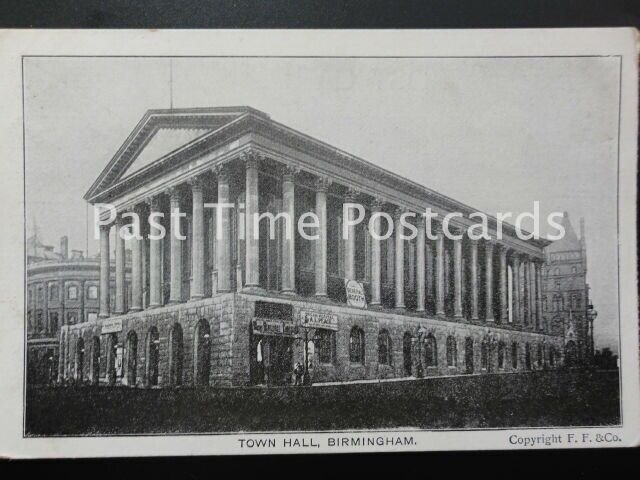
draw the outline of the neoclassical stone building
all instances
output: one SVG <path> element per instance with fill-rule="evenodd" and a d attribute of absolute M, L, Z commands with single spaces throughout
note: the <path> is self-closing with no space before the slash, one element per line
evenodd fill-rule
<path fill-rule="evenodd" d="M 387 226 L 377 212 L 388 213 L 397 227 L 403 212 L 423 213 L 428 206 L 442 218 L 451 211 L 463 214 L 452 221 L 452 230 L 463 232 L 475 222 L 468 217 L 475 209 L 274 121 L 266 114 L 248 107 L 148 110 L 84 197 L 90 204 L 113 203 L 118 213 L 116 220 L 101 229 L 101 285 L 115 281 L 115 312 L 107 288 L 101 288 L 99 318 L 62 328 L 64 374 L 83 381 L 140 386 L 288 384 L 294 363 L 308 364 L 314 382 L 516 371 L 557 367 L 562 361 L 563 335 L 545 329 L 541 305 L 541 277 L 546 239 L 518 239 L 512 226 L 504 225 L 502 241 L 472 241 L 465 235 L 450 240 L 439 228 L 429 236 L 422 215 L 411 219 L 418 235 L 410 241 L 402 238 L 405 228 L 395 228 L 391 237 L 378 241 L 366 232 L 369 218 L 374 215 L 373 229 L 382 233 Z M 316 213 L 319 224 L 308 230 L 317 240 L 285 235 L 285 222 L 262 219 L 254 236 L 253 214 L 286 213 L 297 221 L 309 211 Z M 344 202 L 356 202 L 365 206 L 365 221 L 349 228 L 347 239 L 342 239 Z M 122 257 L 127 245 L 132 251 L 131 299 L 125 310 L 122 300 L 125 282 Z M 140 239 L 126 240 L 112 231 L 127 230 L 133 212 L 143 219 Z M 149 237 L 159 231 L 146 220 L 164 213 L 160 222 L 168 233 L 162 240 Z M 173 223 L 168 214 L 176 209 L 188 215 Z M 209 203 L 233 205 L 216 215 Z M 115 273 L 109 267 L 113 240 L 115 244 Z M 495 238 L 496 220 L 490 219 L 490 231 Z"/>

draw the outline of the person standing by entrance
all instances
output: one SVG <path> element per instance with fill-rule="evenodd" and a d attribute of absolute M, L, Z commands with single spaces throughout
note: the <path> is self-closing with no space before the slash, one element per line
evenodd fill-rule
<path fill-rule="evenodd" d="M 302 364 L 298 362 L 296 362 L 294 368 L 295 384 L 293 385 L 297 386 L 301 386 L 302 384 L 302 378 L 304 371 Z"/>

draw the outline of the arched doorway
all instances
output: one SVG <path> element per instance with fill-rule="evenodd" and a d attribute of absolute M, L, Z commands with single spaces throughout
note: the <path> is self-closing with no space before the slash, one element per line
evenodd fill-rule
<path fill-rule="evenodd" d="M 127 336 L 127 362 L 126 366 L 127 376 L 127 385 L 131 386 L 135 386 L 137 379 L 137 345 L 138 341 L 136 331 L 130 331 Z"/>
<path fill-rule="evenodd" d="M 569 367 L 575 366 L 577 362 L 577 347 L 575 341 L 571 340 L 566 343 L 565 348 L 565 365 Z"/>
<path fill-rule="evenodd" d="M 406 332 L 403 337 L 403 358 L 404 376 L 412 376 L 412 336 L 410 332 Z"/>
<path fill-rule="evenodd" d="M 146 365 L 146 382 L 149 387 L 158 386 L 159 370 L 159 334 L 156 327 L 151 327 L 147 335 L 146 348 L 146 356 L 147 360 Z"/>
<path fill-rule="evenodd" d="M 194 379 L 196 385 L 209 385 L 210 365 L 210 359 L 211 355 L 210 348 L 210 326 L 206 319 L 202 319 L 197 323 L 194 339 Z"/>
<path fill-rule="evenodd" d="M 91 355 L 91 383 L 94 385 L 99 385 L 100 367 L 100 339 L 98 336 L 94 336 L 92 340 Z"/>
<path fill-rule="evenodd" d="M 114 385 L 116 380 L 116 353 L 118 341 L 116 333 L 108 334 L 107 341 L 107 365 L 106 367 L 107 381 L 109 385 Z"/>
<path fill-rule="evenodd" d="M 470 374 L 474 372 L 474 343 L 472 338 L 467 337 L 465 341 L 465 373 Z"/>
<path fill-rule="evenodd" d="M 170 385 L 177 386 L 182 385 L 183 361 L 183 332 L 180 324 L 176 323 L 173 326 L 170 332 L 169 339 L 169 365 Z"/>
<path fill-rule="evenodd" d="M 83 380 L 84 358 L 84 341 L 82 337 L 79 337 L 76 342 L 76 347 L 75 370 L 75 376 L 76 382 L 81 383 Z"/>

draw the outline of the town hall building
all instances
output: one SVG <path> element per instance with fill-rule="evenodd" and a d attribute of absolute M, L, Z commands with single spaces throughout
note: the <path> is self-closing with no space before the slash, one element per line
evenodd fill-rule
<path fill-rule="evenodd" d="M 542 297 L 546 239 L 519 239 L 513 226 L 504 223 L 502 239 L 496 240 L 496 219 L 488 217 L 492 240 L 473 240 L 464 235 L 449 239 L 438 224 L 433 236 L 426 234 L 422 213 L 429 207 L 442 218 L 449 212 L 462 213 L 451 221 L 451 230 L 462 233 L 475 222 L 468 217 L 475 209 L 270 119 L 269 115 L 248 107 L 148 110 L 85 195 L 90 204 L 112 204 L 118 212 L 114 221 L 102 227 L 99 317 L 63 326 L 60 336 L 61 372 L 76 381 L 146 387 L 192 385 L 240 386 L 290 384 L 295 363 L 304 365 L 312 382 L 346 381 L 554 369 L 562 364 L 565 353 L 564 331 L 545 321 Z M 315 212 L 317 240 L 307 240 L 295 228 L 293 236 L 286 235 L 280 219 L 272 230 L 268 218 L 260 222 L 255 236 L 252 214 L 287 213 L 296 223 L 305 212 Z M 396 228 L 390 237 L 380 241 L 367 232 L 368 220 L 379 211 L 389 214 Z M 343 238 L 343 204 L 358 203 L 365 207 L 365 221 L 347 228 L 348 236 Z M 418 235 L 410 240 L 403 239 L 400 218 L 406 211 L 419 214 L 411 219 Z M 134 212 L 142 220 L 141 236 L 127 240 L 114 233 L 130 227 Z M 125 303 L 125 250 L 131 249 L 130 296 Z M 146 220 L 165 213 L 159 222 L 168 232 L 164 238 L 155 238 L 158 229 Z M 378 215 L 373 226 L 378 233 L 387 227 Z M 233 205 L 218 212 L 206 206 L 211 203 Z M 186 216 L 172 223 L 170 211 L 186 212 Z M 112 241 L 115 245 L 115 269 L 111 270 Z M 115 282 L 115 302 L 106 285 Z"/>

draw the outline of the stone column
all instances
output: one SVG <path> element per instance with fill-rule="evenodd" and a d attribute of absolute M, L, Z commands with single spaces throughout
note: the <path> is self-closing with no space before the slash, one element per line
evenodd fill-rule
<path fill-rule="evenodd" d="M 418 231 L 417 236 L 417 247 L 416 245 L 417 252 L 416 256 L 417 272 L 417 286 L 416 290 L 417 296 L 417 311 L 422 312 L 425 310 L 426 291 L 425 288 L 426 271 L 425 256 L 425 228 L 426 230 L 425 219 L 419 214 L 417 224 Z"/>
<path fill-rule="evenodd" d="M 521 321 L 520 296 L 520 261 L 519 254 L 514 253 L 512 259 L 513 257 L 512 276 L 512 286 L 513 290 L 512 295 L 513 310 L 512 315 L 512 320 L 514 325 L 520 325 Z"/>
<path fill-rule="evenodd" d="M 395 309 L 405 309 L 404 292 L 404 274 L 405 270 L 404 263 L 404 246 L 405 240 L 400 237 L 403 231 L 400 221 L 401 216 L 405 211 L 399 207 L 395 212 L 394 219 L 395 243 L 396 247 L 395 252 L 395 273 L 394 277 L 395 281 Z"/>
<path fill-rule="evenodd" d="M 460 319 L 463 317 L 462 304 L 462 238 L 456 238 L 453 240 L 454 246 L 454 317 Z M 456 231 L 456 235 L 461 232 Z"/>
<path fill-rule="evenodd" d="M 544 330 L 542 311 L 542 300 L 541 296 L 542 288 L 542 263 L 537 261 L 536 266 L 536 304 L 537 324 L 539 330 Z"/>
<path fill-rule="evenodd" d="M 180 211 L 180 192 L 177 187 L 169 189 L 170 209 L 171 232 L 170 245 L 170 290 L 169 303 L 178 303 L 182 301 L 182 241 L 179 237 L 182 233 L 180 230 L 180 221 L 174 218 Z"/>
<path fill-rule="evenodd" d="M 315 208 L 319 223 L 318 239 L 316 243 L 315 254 L 315 296 L 320 297 L 327 297 L 327 192 L 330 182 L 328 178 L 321 177 L 316 180 Z M 293 228 L 298 228 L 294 225 Z"/>
<path fill-rule="evenodd" d="M 470 259 L 471 293 L 471 314 L 472 320 L 479 320 L 478 307 L 478 244 L 477 240 L 470 240 L 471 252 Z"/>
<path fill-rule="evenodd" d="M 500 284 L 500 320 L 502 324 L 508 324 L 508 276 L 507 253 L 507 248 L 504 246 L 500 246 L 500 279 L 499 277 Z"/>
<path fill-rule="evenodd" d="M 349 280 L 356 280 L 355 255 L 355 245 L 356 235 L 354 225 L 349 225 L 347 232 L 347 237 L 345 240 L 345 255 L 344 264 L 345 278 Z M 345 203 L 356 203 L 358 192 L 350 187 L 345 197 Z M 356 212 L 354 209 L 349 209 L 347 221 L 354 221 Z M 340 232 L 340 236 L 342 237 L 342 232 Z"/>
<path fill-rule="evenodd" d="M 123 314 L 125 311 L 125 241 L 120 232 L 125 223 L 119 213 L 115 223 L 115 296 L 115 314 Z"/>
<path fill-rule="evenodd" d="M 374 236 L 371 240 L 371 303 L 370 301 L 371 306 L 381 306 L 381 248 L 380 241 Z M 382 211 L 383 203 L 380 199 L 375 199 L 371 205 L 371 213 L 373 215 Z M 374 232 L 379 238 L 381 231 L 381 217 L 374 218 L 373 227 Z"/>
<path fill-rule="evenodd" d="M 139 311 L 143 309 L 143 245 L 142 228 L 140 232 L 142 238 L 132 238 L 131 241 L 132 252 L 131 275 L 131 283 L 132 293 L 130 311 Z M 142 218 L 140 210 L 140 207 L 136 207 L 135 213 L 138 214 L 138 218 Z"/>
<path fill-rule="evenodd" d="M 191 254 L 192 260 L 191 275 L 192 277 L 191 282 L 190 295 L 191 299 L 204 298 L 205 246 L 204 209 L 203 188 L 202 177 L 196 177 L 189 180 L 192 192 L 192 243 Z"/>
<path fill-rule="evenodd" d="M 486 300 L 485 299 L 486 322 L 494 322 L 493 299 L 493 253 L 494 245 L 488 240 L 485 245 L 485 294 Z"/>
<path fill-rule="evenodd" d="M 99 317 L 110 317 L 110 239 L 109 237 L 111 225 L 104 225 L 100 227 L 100 294 Z"/>
<path fill-rule="evenodd" d="M 160 231 L 149 223 L 150 227 L 149 248 L 149 308 L 161 306 L 163 302 L 162 295 L 162 283 L 161 268 L 162 262 L 161 253 L 162 255 L 161 245 L 162 239 L 153 237 L 160 236 Z M 153 214 L 159 212 L 160 206 L 159 198 L 155 197 L 148 200 L 149 208 L 149 220 L 150 222 Z M 159 217 L 155 216 L 153 222 L 159 224 Z"/>
<path fill-rule="evenodd" d="M 220 207 L 216 209 L 216 258 L 217 280 L 216 292 L 231 292 L 231 213 L 230 208 L 223 208 L 222 205 L 230 205 L 229 167 L 226 164 L 216 168 L 214 171 L 217 177 L 217 190 L 218 194 L 217 202 Z"/>
<path fill-rule="evenodd" d="M 288 231 L 285 231 L 283 237 L 283 251 L 281 268 L 282 288 L 282 293 L 287 294 L 296 294 L 295 271 L 295 233 L 296 228 L 295 209 L 295 187 L 294 178 L 299 169 L 292 167 L 286 167 L 284 172 L 282 184 L 282 197 L 283 213 L 288 217 Z"/>
<path fill-rule="evenodd" d="M 436 315 L 440 316 L 444 316 L 445 314 L 444 270 L 444 259 L 445 255 L 444 250 L 444 234 L 442 230 L 442 226 L 438 225 L 435 229 L 436 239 Z"/>
<path fill-rule="evenodd" d="M 259 215 L 259 178 L 258 163 L 259 157 L 257 153 L 252 151 L 244 152 L 241 157 L 245 164 L 246 173 L 245 192 L 245 259 L 245 274 L 246 280 L 244 285 L 248 288 L 260 288 L 259 269 L 259 243 L 258 232 L 253 226 L 257 226 L 254 219 Z"/>
<path fill-rule="evenodd" d="M 537 305 L 536 264 L 534 260 L 529 261 L 529 282 L 530 286 L 529 290 L 530 304 L 530 310 L 531 326 L 534 330 L 538 328 L 537 309 Z"/>

